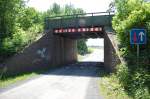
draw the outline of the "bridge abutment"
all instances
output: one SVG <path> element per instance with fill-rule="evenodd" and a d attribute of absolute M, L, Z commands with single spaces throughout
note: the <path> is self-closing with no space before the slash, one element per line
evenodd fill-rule
<path fill-rule="evenodd" d="M 109 72 L 113 72 L 116 70 L 116 66 L 119 62 L 120 64 L 120 61 L 115 48 L 115 42 L 114 44 L 113 34 L 105 33 L 104 36 L 104 65 L 107 71 Z"/>
<path fill-rule="evenodd" d="M 47 32 L 46 34 L 37 41 L 32 44 L 23 51 L 22 52 L 15 55 L 10 58 L 5 62 L 2 64 L 0 64 L 0 71 L 3 71 L 4 67 L 6 70 L 6 72 L 4 72 L 8 75 L 14 75 L 18 73 L 25 72 L 30 72 L 38 70 L 42 70 L 45 69 L 58 67 L 67 64 L 72 63 L 77 61 L 77 43 L 75 39 L 70 39 L 53 35 L 52 32 Z"/>
<path fill-rule="evenodd" d="M 77 42 L 75 39 L 85 37 L 89 38 L 90 37 L 104 37 L 104 62 L 106 69 L 107 70 L 111 72 L 115 70 L 115 67 L 117 63 L 117 56 L 115 55 L 116 51 L 115 50 L 112 42 L 108 35 L 106 33 L 104 34 L 105 30 L 112 30 L 111 23 L 111 22 L 113 15 L 103 15 L 93 16 L 93 12 L 91 16 L 87 16 L 83 17 L 82 18 L 80 14 L 78 17 L 74 17 L 63 19 L 63 16 L 62 18 L 50 19 L 46 19 L 45 28 L 45 30 L 48 30 L 45 35 L 25 49 L 21 52 L 7 60 L 4 64 L 0 65 L 1 72 L 2 68 L 7 68 L 7 74 L 11 74 L 11 75 L 22 72 L 26 72 L 55 67 L 61 66 L 65 64 L 72 63 L 77 61 Z M 67 37 L 74 37 L 74 39 L 69 38 L 64 38 Z M 63 32 L 64 30 L 65 32 L 67 27 L 67 33 Z M 78 30 L 74 29 L 78 27 Z M 66 37 L 61 37 L 62 35 Z M 55 36 L 54 34 L 53 32 L 55 32 Z M 61 30 L 64 29 L 63 31 Z"/>

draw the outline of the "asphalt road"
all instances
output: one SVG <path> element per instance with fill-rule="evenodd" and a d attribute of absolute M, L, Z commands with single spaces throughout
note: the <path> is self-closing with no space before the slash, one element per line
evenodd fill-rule
<path fill-rule="evenodd" d="M 81 61 L 83 62 L 104 62 L 104 50 L 101 48 L 97 49 L 99 48 L 95 48 L 93 52 L 89 55 L 88 54 L 88 58 L 87 56 L 86 58 Z"/>
<path fill-rule="evenodd" d="M 97 62 L 85 62 L 86 60 L 89 61 L 91 58 L 92 57 L 96 59 L 97 59 L 97 57 L 98 51 L 94 51 L 94 54 L 91 54 L 90 58 L 89 58 L 84 59 L 84 62 L 75 63 L 75 64 L 68 65 L 66 66 L 44 74 L 41 74 L 38 78 L 30 80 L 22 84 L 15 87 L 2 92 L 0 92 L 0 99 L 103 99 L 103 98 L 100 94 L 98 82 L 99 78 L 98 72 L 100 72 L 103 68 L 103 64 Z"/>

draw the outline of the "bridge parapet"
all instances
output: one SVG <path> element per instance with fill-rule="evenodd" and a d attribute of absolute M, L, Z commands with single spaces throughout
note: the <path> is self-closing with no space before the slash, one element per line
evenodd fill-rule
<path fill-rule="evenodd" d="M 82 27 L 86 27 L 91 26 L 89 27 L 94 26 L 92 27 L 97 26 L 111 26 L 111 22 L 113 15 L 114 17 L 114 12 L 97 12 L 95 13 L 87 13 L 81 14 L 67 15 L 61 16 L 47 17 L 45 20 L 45 29 L 47 30 L 57 28 L 66 28 L 71 27 L 75 28 Z"/>

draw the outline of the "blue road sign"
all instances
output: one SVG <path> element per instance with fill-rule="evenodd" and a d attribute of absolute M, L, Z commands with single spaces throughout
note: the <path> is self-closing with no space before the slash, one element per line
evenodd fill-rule
<path fill-rule="evenodd" d="M 132 29 L 130 32 L 130 44 L 146 44 L 146 30 L 144 29 Z"/>

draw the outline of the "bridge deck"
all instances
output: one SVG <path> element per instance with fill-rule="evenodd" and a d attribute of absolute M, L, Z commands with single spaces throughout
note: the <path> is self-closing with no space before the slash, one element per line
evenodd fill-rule
<path fill-rule="evenodd" d="M 46 18 L 45 25 L 45 29 L 47 30 L 51 30 L 55 31 L 57 29 L 66 29 L 71 28 L 76 29 L 81 28 L 85 28 L 89 27 L 87 28 L 96 27 L 101 27 L 102 29 L 102 31 L 93 32 L 89 32 L 85 34 L 86 33 L 82 32 L 83 33 L 76 31 L 76 33 L 67 32 L 65 33 L 61 33 L 61 35 L 66 36 L 73 37 L 77 38 L 75 37 L 80 37 L 85 35 L 89 35 L 91 37 L 96 37 L 100 36 L 101 37 L 102 33 L 106 32 L 104 31 L 110 31 L 111 33 L 112 29 L 112 25 L 111 27 L 112 24 L 111 23 L 113 15 L 112 13 L 104 12 L 100 12 L 96 13 L 90 13 L 80 14 L 70 15 L 60 16 L 50 17 Z M 95 33 L 96 33 L 98 34 L 95 35 Z M 92 33 L 94 34 L 90 34 L 91 33 Z M 100 32 L 101 34 L 99 34 Z"/>

